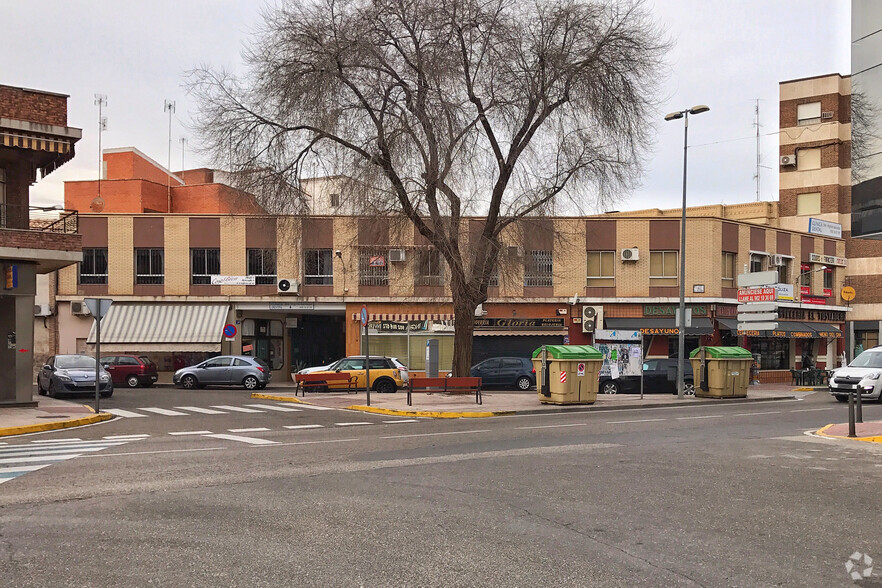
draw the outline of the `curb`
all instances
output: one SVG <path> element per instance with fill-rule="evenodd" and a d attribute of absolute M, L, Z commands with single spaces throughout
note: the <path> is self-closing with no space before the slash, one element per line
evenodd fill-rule
<path fill-rule="evenodd" d="M 264 393 L 252 393 L 250 398 L 257 399 L 272 400 L 276 401 L 297 403 L 304 404 L 312 404 L 307 402 L 294 398 L 287 396 L 278 396 L 270 394 Z"/>
<path fill-rule="evenodd" d="M 102 412 L 86 417 L 53 422 L 30 425 L 25 425 L 14 427 L 0 428 L 0 437 L 19 435 L 23 434 L 56 430 L 81 426 L 109 420 L 114 417 L 112 414 Z"/>
<path fill-rule="evenodd" d="M 816 433 L 813 433 L 824 438 L 851 441 L 857 441 L 878 443 L 882 443 L 882 436 L 858 437 L 851 437 L 836 435 L 832 435 L 825 432 L 836 424 L 829 424 L 814 432 Z"/>
<path fill-rule="evenodd" d="M 389 409 L 356 405 L 345 407 L 345 409 L 363 412 L 399 416 L 442 418 L 481 418 L 514 415 L 518 411 L 487 411 L 479 412 L 427 411 L 414 411 Z"/>

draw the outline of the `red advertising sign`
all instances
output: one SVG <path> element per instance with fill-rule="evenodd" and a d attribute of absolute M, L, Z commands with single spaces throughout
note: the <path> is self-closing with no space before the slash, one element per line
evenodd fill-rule
<path fill-rule="evenodd" d="M 814 296 L 804 296 L 801 298 L 801 302 L 807 304 L 822 305 L 826 305 L 826 298 L 822 297 Z"/>
<path fill-rule="evenodd" d="M 832 297 L 832 288 L 824 288 L 823 291 L 823 296 L 828 297 Z"/>
<path fill-rule="evenodd" d="M 764 287 L 762 288 L 755 288 L 739 289 L 737 293 L 737 299 L 739 303 L 756 302 L 774 302 L 776 299 L 776 289 L 773 287 Z"/>

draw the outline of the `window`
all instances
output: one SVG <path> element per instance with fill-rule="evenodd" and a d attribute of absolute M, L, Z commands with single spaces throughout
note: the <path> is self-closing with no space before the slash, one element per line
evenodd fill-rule
<path fill-rule="evenodd" d="M 253 248 L 247 250 L 247 274 L 255 276 L 255 284 L 260 285 L 271 285 L 276 283 L 276 265 L 277 253 L 276 249 L 259 249 Z"/>
<path fill-rule="evenodd" d="M 821 167 L 821 148 L 800 148 L 797 153 L 797 171 L 820 169 Z"/>
<path fill-rule="evenodd" d="M 233 366 L 238 367 L 246 367 L 252 365 L 247 361 L 239 358 L 235 358 L 233 364 Z"/>
<path fill-rule="evenodd" d="M 193 248 L 191 251 L 191 284 L 211 284 L 211 275 L 216 275 L 220 274 L 220 249 L 210 248 Z"/>
<path fill-rule="evenodd" d="M 537 286 L 552 286 L 553 270 L 553 256 L 551 251 L 531 250 L 527 255 L 524 273 L 524 287 Z"/>
<path fill-rule="evenodd" d="M 488 287 L 499 287 L 499 266 L 495 265 L 492 270 L 489 278 Z"/>
<path fill-rule="evenodd" d="M 587 286 L 600 287 L 610 287 L 614 286 L 615 251 L 589 251 L 587 254 Z"/>
<path fill-rule="evenodd" d="M 108 248 L 83 248 L 83 260 L 80 264 L 79 281 L 80 284 L 107 284 L 108 274 Z"/>
<path fill-rule="evenodd" d="M 139 366 L 138 360 L 133 357 L 119 356 L 116 361 L 116 365 L 120 365 Z"/>
<path fill-rule="evenodd" d="M 678 263 L 678 251 L 650 251 L 650 286 L 676 286 L 678 283 L 677 279 L 678 273 L 677 263 Z"/>
<path fill-rule="evenodd" d="M 333 254 L 331 249 L 307 249 L 304 253 L 304 262 L 305 284 L 310 285 L 333 285 Z"/>
<path fill-rule="evenodd" d="M 164 250 L 161 248 L 135 248 L 135 284 L 164 284 Z"/>
<path fill-rule="evenodd" d="M 383 285 L 388 285 L 388 266 L 386 262 L 386 252 L 382 250 L 363 249 L 359 253 L 359 284 L 368 286 Z"/>
<path fill-rule="evenodd" d="M 727 288 L 731 288 L 735 287 L 735 278 L 736 254 L 729 252 L 722 252 L 722 269 L 721 273 L 722 279 L 722 287 Z"/>
<path fill-rule="evenodd" d="M 422 286 L 439 286 L 443 284 L 443 276 L 442 263 L 440 253 L 437 249 L 432 248 L 428 249 L 421 249 L 417 251 L 416 261 L 415 284 Z"/>
<path fill-rule="evenodd" d="M 219 357 L 207 361 L 200 365 L 204 368 L 217 368 L 226 367 L 230 366 L 232 357 Z"/>
<path fill-rule="evenodd" d="M 811 285 L 811 279 L 812 273 L 810 264 L 807 262 L 802 262 L 800 267 L 801 267 L 800 279 L 799 280 L 801 286 L 809 288 L 809 292 L 802 292 L 806 294 L 810 293 Z"/>
<path fill-rule="evenodd" d="M 821 104 L 819 101 L 805 104 L 801 104 L 797 106 L 797 122 L 798 126 L 817 124 L 821 123 Z"/>
<path fill-rule="evenodd" d="M 789 353 L 790 339 L 757 338 L 752 340 L 751 345 L 751 351 L 755 357 L 760 356 L 760 370 L 777 369 L 789 369 Z"/>
<path fill-rule="evenodd" d="M 792 284 L 790 279 L 791 273 L 791 258 L 783 258 L 782 265 L 777 266 L 778 278 L 778 283 L 785 284 Z"/>
<path fill-rule="evenodd" d="M 828 267 L 823 272 L 823 288 L 826 290 L 832 291 L 833 285 L 833 281 L 834 274 L 833 269 Z"/>
<path fill-rule="evenodd" d="M 797 194 L 797 215 L 801 215 L 820 214 L 821 208 L 821 196 L 819 192 L 813 193 Z"/>
<path fill-rule="evenodd" d="M 332 208 L 336 208 L 340 206 L 340 197 L 339 193 L 331 193 L 330 196 L 330 205 Z"/>
<path fill-rule="evenodd" d="M 751 253 L 750 256 L 749 272 L 760 272 L 764 271 L 764 263 L 767 257 L 767 254 L 755 253 Z"/>

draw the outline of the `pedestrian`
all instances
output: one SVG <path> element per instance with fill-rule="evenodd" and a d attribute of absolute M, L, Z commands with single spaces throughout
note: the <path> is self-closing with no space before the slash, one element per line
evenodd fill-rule
<path fill-rule="evenodd" d="M 807 345 L 804 348 L 802 359 L 802 369 L 810 369 L 814 367 L 814 361 L 812 356 L 811 347 Z"/>

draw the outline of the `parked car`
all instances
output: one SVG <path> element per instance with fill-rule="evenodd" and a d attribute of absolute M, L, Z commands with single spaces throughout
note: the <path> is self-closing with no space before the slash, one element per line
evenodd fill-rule
<path fill-rule="evenodd" d="M 204 361 L 196 365 L 177 370 L 173 377 L 173 383 L 186 389 L 203 388 L 207 386 L 222 385 L 241 385 L 250 390 L 265 388 L 271 379 L 271 371 L 268 365 L 261 359 L 250 356 L 219 356 Z"/>
<path fill-rule="evenodd" d="M 148 387 L 155 383 L 158 377 L 156 365 L 148 358 L 144 356 L 128 355 L 116 355 L 101 357 L 101 364 L 110 374 L 114 385 L 125 385 L 131 388 L 141 386 Z"/>
<path fill-rule="evenodd" d="M 73 394 L 90 393 L 94 394 L 96 385 L 96 358 L 83 355 L 58 355 L 50 357 L 37 374 L 37 385 L 39 394 L 54 397 L 60 394 Z M 99 380 L 99 393 L 101 397 L 110 397 L 113 393 L 113 384 L 110 374 L 102 367 L 98 376 Z"/>
<path fill-rule="evenodd" d="M 409 379 L 408 368 L 396 358 L 370 355 L 370 366 L 371 389 L 379 393 L 392 393 L 405 386 Z M 356 388 L 364 389 L 366 382 L 365 355 L 359 356 L 350 356 L 337 361 L 325 370 L 318 370 L 307 372 L 302 370 L 297 373 L 308 373 L 317 374 L 326 373 L 347 372 L 356 377 Z M 344 383 L 336 384 L 332 383 L 327 387 L 331 390 L 347 389 L 348 385 Z"/>
<path fill-rule="evenodd" d="M 854 359 L 847 367 L 835 369 L 828 382 L 829 393 L 841 402 L 847 402 L 849 393 L 853 390 L 860 390 L 862 400 L 871 400 L 882 401 L 882 345 L 864 351 Z"/>
<path fill-rule="evenodd" d="M 497 387 L 512 387 L 522 390 L 527 390 L 536 385 L 536 375 L 531 359 L 519 357 L 493 357 L 485 360 L 472 367 L 470 371 L 472 377 L 480 377 L 482 381 L 482 388 Z"/>
<path fill-rule="evenodd" d="M 671 393 L 676 394 L 677 366 L 678 360 L 674 358 L 646 359 L 643 365 L 643 393 Z M 640 393 L 641 376 L 622 376 L 616 379 L 612 379 L 608 376 L 601 376 L 598 391 L 603 394 L 634 393 Z M 684 382 L 685 394 L 689 396 L 694 395 L 695 391 L 691 363 L 687 358 L 684 362 Z"/>

